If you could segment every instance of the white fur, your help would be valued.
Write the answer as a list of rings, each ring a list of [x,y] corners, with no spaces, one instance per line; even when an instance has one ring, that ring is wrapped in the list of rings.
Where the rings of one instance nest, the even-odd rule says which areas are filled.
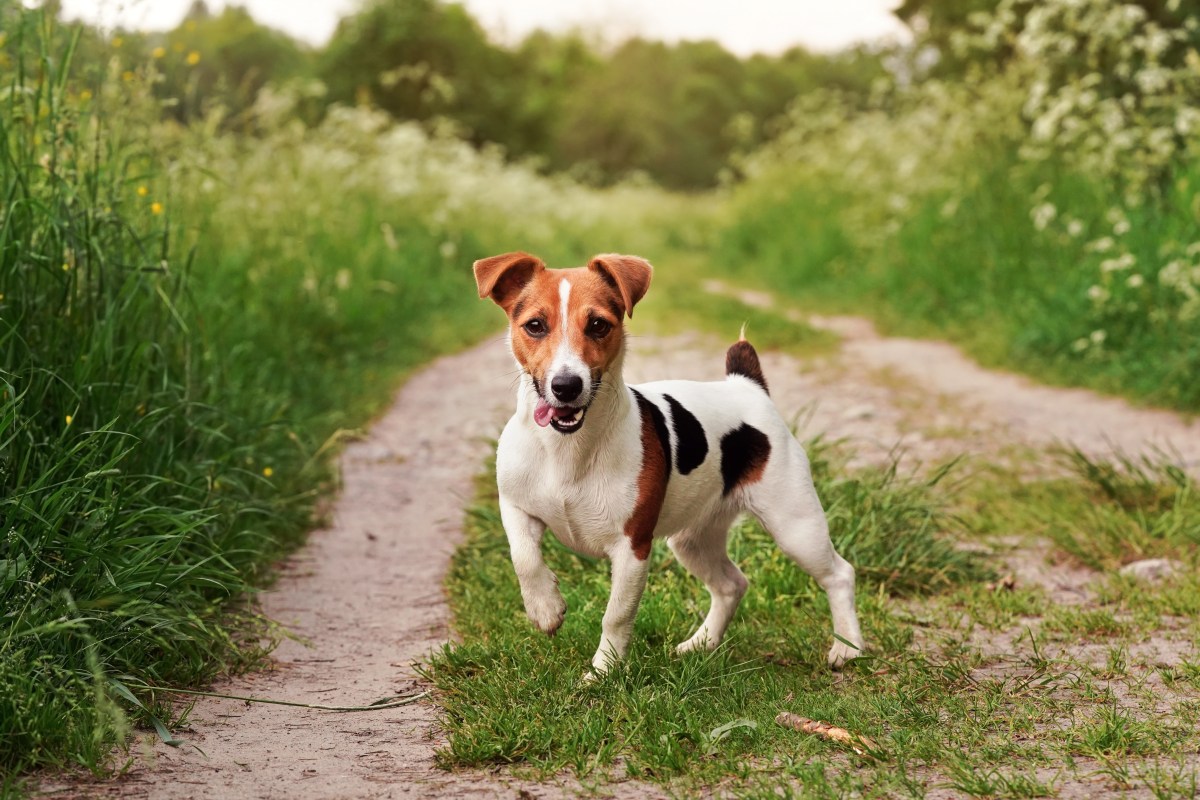
[[[548,388],[555,377],[575,375],[581,379],[583,388],[578,398],[572,400],[569,405],[573,407],[587,406],[591,399],[591,371],[576,352],[571,348],[567,334],[569,305],[571,286],[570,281],[565,278],[560,281],[559,291],[561,307],[559,324],[562,331],[561,338],[546,375],[546,381]],[[546,400],[554,406],[568,405],[558,401],[552,391],[546,391]]]
[[[835,634],[854,646],[836,640],[827,660],[835,668],[861,652],[863,642],[855,610],[853,568],[834,551],[805,453],[765,392],[749,379],[736,375],[717,382],[661,381],[635,387],[667,415],[673,453],[679,450],[663,394],[669,394],[698,419],[706,431],[709,451],[703,463],[685,476],[672,469],[654,537],[665,538],[681,564],[706,584],[711,596],[711,608],[696,632],[676,649],[680,652],[717,647],[747,588],[747,580],[726,555],[728,527],[740,512],[756,514],[787,555],[817,580],[829,597]],[[532,422],[537,397],[532,379],[524,374],[517,395],[517,408],[498,441],[497,474],[502,516],[528,616],[540,630],[551,635],[561,626],[566,609],[554,576],[542,559],[539,540],[548,526],[565,546],[588,556],[611,558],[613,587],[603,620],[601,640],[592,663],[598,675],[625,655],[647,575],[648,562],[636,558],[624,529],[637,501],[637,482],[642,463],[641,423],[635,399],[620,375],[624,351],[607,371],[578,431],[565,435]],[[720,437],[746,422],[766,434],[772,450],[760,480],[723,496]],[[566,306],[569,284],[564,280],[560,295]]]

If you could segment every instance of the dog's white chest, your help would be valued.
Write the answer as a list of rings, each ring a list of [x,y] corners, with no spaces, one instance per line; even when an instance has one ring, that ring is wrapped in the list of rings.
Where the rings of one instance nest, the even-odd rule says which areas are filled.
[[[623,529],[636,501],[637,452],[619,451],[606,453],[592,458],[584,470],[572,462],[562,463],[532,447],[519,430],[507,430],[501,438],[497,456],[497,476],[501,492],[529,515],[541,520],[565,546],[577,552],[594,557],[608,556],[613,546],[625,539]]]

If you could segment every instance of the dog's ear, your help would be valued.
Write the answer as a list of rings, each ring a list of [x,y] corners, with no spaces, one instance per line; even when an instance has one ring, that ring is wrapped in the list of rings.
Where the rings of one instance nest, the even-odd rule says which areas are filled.
[[[650,285],[653,269],[648,261],[640,257],[616,254],[604,254],[593,257],[588,268],[598,273],[617,289],[622,298],[626,314],[632,318],[633,307],[644,297]]]
[[[538,257],[522,252],[513,252],[474,261],[473,268],[480,298],[489,297],[507,312],[524,286],[539,272],[545,269],[545,265]]]

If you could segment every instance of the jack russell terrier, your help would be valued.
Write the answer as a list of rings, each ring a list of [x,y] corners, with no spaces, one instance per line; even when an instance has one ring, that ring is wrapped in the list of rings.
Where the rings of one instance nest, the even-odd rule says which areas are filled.
[[[694,634],[676,648],[679,653],[718,646],[747,588],[747,579],[728,557],[726,543],[730,523],[743,511],[757,516],[784,552],[816,580],[829,596],[835,640],[827,661],[835,669],[861,652],[863,643],[855,607],[855,570],[834,551],[805,453],[774,406],[754,348],[742,338],[727,350],[725,380],[713,382],[671,380],[628,386],[621,379],[625,347],[623,322],[649,288],[653,267],[643,258],[615,254],[595,256],[586,268],[548,269],[539,258],[519,251],[480,260],[473,265],[480,298],[490,297],[510,317],[509,346],[521,370],[516,411],[499,437],[497,467],[500,510],[528,617],[542,632],[553,636],[564,620],[566,605],[539,548],[547,526],[564,545],[582,554],[612,559],[612,590],[603,619],[601,641],[593,659],[593,675],[600,675],[625,655],[647,576],[652,540],[664,537],[679,562],[705,584],[712,598],[708,614]]]

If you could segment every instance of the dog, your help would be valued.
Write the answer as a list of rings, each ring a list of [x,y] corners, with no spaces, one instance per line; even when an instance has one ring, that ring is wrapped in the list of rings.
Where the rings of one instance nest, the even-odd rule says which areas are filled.
[[[516,251],[476,261],[473,266],[479,297],[492,299],[509,316],[508,344],[520,370],[515,412],[498,441],[496,468],[500,509],[526,613],[536,627],[550,636],[558,631],[567,610],[555,577],[543,560],[540,543],[547,526],[565,546],[584,555],[611,559],[612,589],[602,623],[602,635],[587,678],[599,677],[625,656],[645,583],[653,539],[664,538],[680,564],[704,583],[711,596],[710,610],[694,634],[676,648],[679,654],[718,646],[747,588],[747,579],[728,557],[726,541],[731,523],[744,511],[756,516],[787,555],[816,580],[829,597],[835,641],[826,660],[836,670],[863,650],[855,604],[855,571],[832,547],[825,515],[815,489],[806,454],[773,404],[755,349],[743,336],[727,350],[725,380],[713,382],[667,380],[627,387],[621,376],[626,345],[623,323],[649,289],[653,269],[647,260],[630,255],[598,255],[585,267],[551,270],[536,256]]]

